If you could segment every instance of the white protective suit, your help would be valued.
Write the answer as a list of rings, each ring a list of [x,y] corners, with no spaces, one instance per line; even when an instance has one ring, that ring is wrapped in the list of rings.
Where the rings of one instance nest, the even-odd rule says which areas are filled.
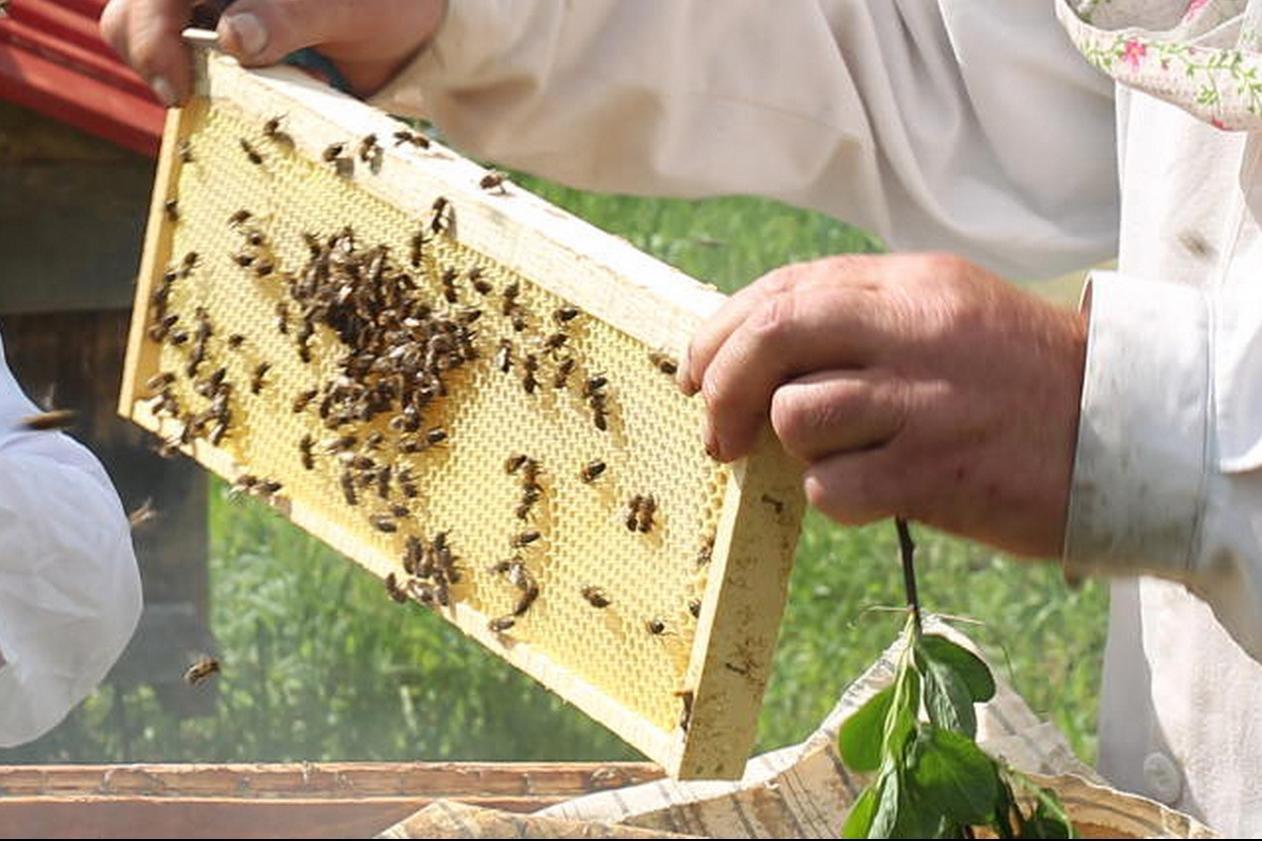
[[[761,194],[822,211],[875,231],[894,249],[950,249],[1014,279],[1053,275],[1121,253],[1117,272],[1093,273],[1088,356],[1064,561],[1070,568],[1119,576],[1115,584],[1101,715],[1101,769],[1117,783],[1199,815],[1224,833],[1262,834],[1262,470],[1262,172],[1262,65],[1255,25],[1262,0],[726,0],[528,0],[453,0],[434,43],[373,99],[387,110],[430,117],[456,145],[473,154],[589,189],[663,195]]]
[[[21,420],[40,411],[21,391],[5,363],[0,344],[0,748],[31,741],[53,727],[96,686],[117,659],[134,631],[141,611],[141,587],[127,519],[111,481],[95,458],[85,448],[62,433],[29,431],[21,426]]]

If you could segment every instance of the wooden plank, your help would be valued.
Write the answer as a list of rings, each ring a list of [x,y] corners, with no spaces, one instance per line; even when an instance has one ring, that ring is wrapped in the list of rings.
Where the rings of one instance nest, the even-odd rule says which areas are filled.
[[[154,416],[140,383],[159,370],[159,353],[167,353],[168,370],[180,366],[175,349],[163,350],[143,336],[150,291],[172,258],[175,241],[216,261],[188,286],[202,304],[223,303],[222,317],[259,326],[264,298],[246,309],[242,301],[265,294],[246,277],[213,280],[223,263],[223,221],[239,206],[233,180],[264,224],[286,224],[318,205],[355,208],[356,232],[378,228],[366,241],[406,241],[402,219],[414,230],[430,220],[437,195],[456,207],[455,234],[432,247],[534,285],[541,300],[569,302],[584,312],[585,350],[620,368],[597,367],[621,384],[620,405],[671,442],[672,449],[631,450],[629,432],[619,428],[591,446],[612,446],[658,465],[646,480],[687,495],[691,510],[718,511],[699,534],[663,526],[628,549],[625,530],[617,552],[642,552],[671,539],[674,565],[637,567],[601,562],[608,545],[595,540],[566,562],[583,567],[557,596],[576,603],[581,584],[613,582],[627,605],[646,604],[653,593],[703,583],[700,617],[694,629],[682,596],[666,615],[671,623],[649,621],[658,613],[606,611],[605,629],[575,630],[593,617],[590,609],[551,601],[509,636],[487,628],[493,607],[481,597],[484,571],[505,551],[482,543],[466,592],[438,612],[470,636],[570,701],[680,777],[738,777],[748,755],[781,615],[803,504],[797,469],[769,435],[745,462],[723,469],[704,459],[694,435],[701,404],[682,397],[646,360],[654,348],[678,355],[694,331],[723,302],[723,295],[510,184],[502,192],[478,186],[487,171],[435,143],[425,153],[387,142],[402,124],[287,69],[245,73],[227,57],[200,55],[200,96],[170,124],[155,194],[120,411],[147,428],[169,438],[180,424]],[[274,443],[254,446],[247,440],[214,447],[199,437],[184,449],[201,463],[231,480],[247,471],[283,480],[288,492],[274,501],[280,512],[382,578],[400,572],[399,541],[385,539],[342,505],[337,487],[301,490],[311,476],[277,460],[302,434],[276,441],[279,429],[295,422],[286,405],[250,428]],[[201,249],[186,220],[174,238],[160,203],[183,189],[190,203],[216,204],[200,224],[216,226],[216,249]],[[324,160],[323,150],[342,143],[349,156],[366,134],[386,140],[374,164],[349,166],[339,179]],[[588,535],[622,519],[611,490],[575,503]],[[553,491],[561,480],[553,466],[572,456],[574,429],[556,429],[528,439],[527,447],[552,446]],[[194,129],[208,153],[184,178],[171,159],[171,145]],[[446,450],[495,473],[502,462],[485,454],[503,442],[496,433],[481,451],[458,448],[452,435]],[[292,348],[252,331],[250,341],[267,345],[267,359],[295,366]],[[462,522],[462,538],[484,529],[485,514],[460,501]],[[453,520],[430,516],[443,504],[442,484],[427,489],[425,516],[447,527]],[[270,117],[282,117],[285,142],[263,139],[262,125]],[[576,623],[545,630],[552,606],[561,614],[582,612]],[[694,563],[708,528],[714,541],[710,568]],[[572,648],[596,637],[614,641],[576,657]],[[502,400],[495,383],[481,380],[479,399]],[[277,365],[272,374],[291,383],[307,374]],[[242,153],[254,143],[267,152],[248,167]],[[494,336],[496,313],[477,322],[482,335]],[[620,645],[633,654],[625,662],[609,657]],[[638,464],[624,460],[619,467],[632,476]],[[504,424],[517,424],[521,415],[504,414]],[[687,703],[696,726],[681,716]]]
[[[0,838],[369,838],[423,808],[436,798],[425,796],[368,799],[262,800],[197,798],[30,798],[0,799]],[[459,798],[474,805],[520,813],[532,812],[566,799],[554,796],[482,797]]]
[[[181,797],[261,799],[371,798],[424,795],[436,797],[489,796],[547,796],[568,797],[660,779],[662,770],[649,763],[322,762],[318,763],[205,763],[105,765],[28,765],[0,766],[0,802],[16,797]]]
[[[178,151],[179,142],[187,135],[187,126],[196,109],[205,107],[204,101],[196,99],[185,108],[168,110],[162,144],[158,157],[154,184],[137,280],[133,313],[148,313],[150,299],[165,270],[171,247],[171,229],[163,224],[166,200],[172,198],[180,161]],[[138,371],[152,371],[156,368],[157,348],[145,339],[146,317],[133,318],[129,334],[120,392],[119,413],[130,419],[135,401],[142,392],[142,383],[138,381]]]

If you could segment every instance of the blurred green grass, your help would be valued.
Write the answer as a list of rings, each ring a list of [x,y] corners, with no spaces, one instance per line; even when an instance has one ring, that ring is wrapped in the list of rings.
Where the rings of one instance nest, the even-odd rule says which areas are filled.
[[[635,758],[619,740],[428,613],[399,609],[384,598],[379,581],[260,506],[227,501],[222,483],[216,482],[210,511],[212,626],[222,648],[218,709],[214,717],[180,720],[164,712],[151,690],[100,690],[50,735],[29,746],[0,753],[0,763],[21,761],[423,759],[536,760]],[[973,617],[985,624],[964,628],[984,646],[1037,712],[1057,723],[1082,758],[1094,760],[1096,704],[1107,607],[1105,587],[1095,582],[1070,592],[1056,568],[1022,565],[984,548],[918,529],[921,600],[927,610]],[[791,584],[791,597],[758,733],[759,750],[794,743],[810,733],[844,688],[895,637],[902,619],[865,608],[900,604],[902,587],[893,525],[843,530],[815,514],[808,515]],[[879,250],[879,242],[834,220],[764,200],[734,197],[694,202],[594,195],[523,177],[525,186],[701,279],[730,292],[778,265],[828,254]],[[118,721],[121,705],[130,724],[125,738]]]

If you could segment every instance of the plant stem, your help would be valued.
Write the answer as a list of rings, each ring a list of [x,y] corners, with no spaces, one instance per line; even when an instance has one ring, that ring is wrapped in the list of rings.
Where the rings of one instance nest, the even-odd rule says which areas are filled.
[[[905,519],[896,517],[895,521],[898,533],[901,560],[904,576],[905,592],[908,605],[911,609],[917,634],[922,633],[922,623],[919,602],[917,592],[914,565],[914,557],[915,545],[910,534],[908,523]]]

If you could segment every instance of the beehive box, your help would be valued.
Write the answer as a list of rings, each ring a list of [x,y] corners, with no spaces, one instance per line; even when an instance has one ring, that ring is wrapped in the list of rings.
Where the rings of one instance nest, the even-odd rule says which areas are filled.
[[[580,796],[653,780],[661,773],[647,763],[356,763],[178,764],[0,766],[0,838],[369,838],[437,800],[454,800],[518,814],[533,812]]]
[[[403,609],[431,609],[595,718],[678,777],[737,778],[750,749],[779,625],[803,506],[798,470],[768,436],[754,455],[727,468],[710,460],[699,441],[703,404],[679,392],[669,371],[693,332],[722,302],[722,295],[542,201],[435,143],[425,144],[408,127],[287,69],[248,73],[224,56],[203,52],[199,57],[200,95],[168,117],[143,257],[121,398],[121,412],[280,512],[385,580]]]

